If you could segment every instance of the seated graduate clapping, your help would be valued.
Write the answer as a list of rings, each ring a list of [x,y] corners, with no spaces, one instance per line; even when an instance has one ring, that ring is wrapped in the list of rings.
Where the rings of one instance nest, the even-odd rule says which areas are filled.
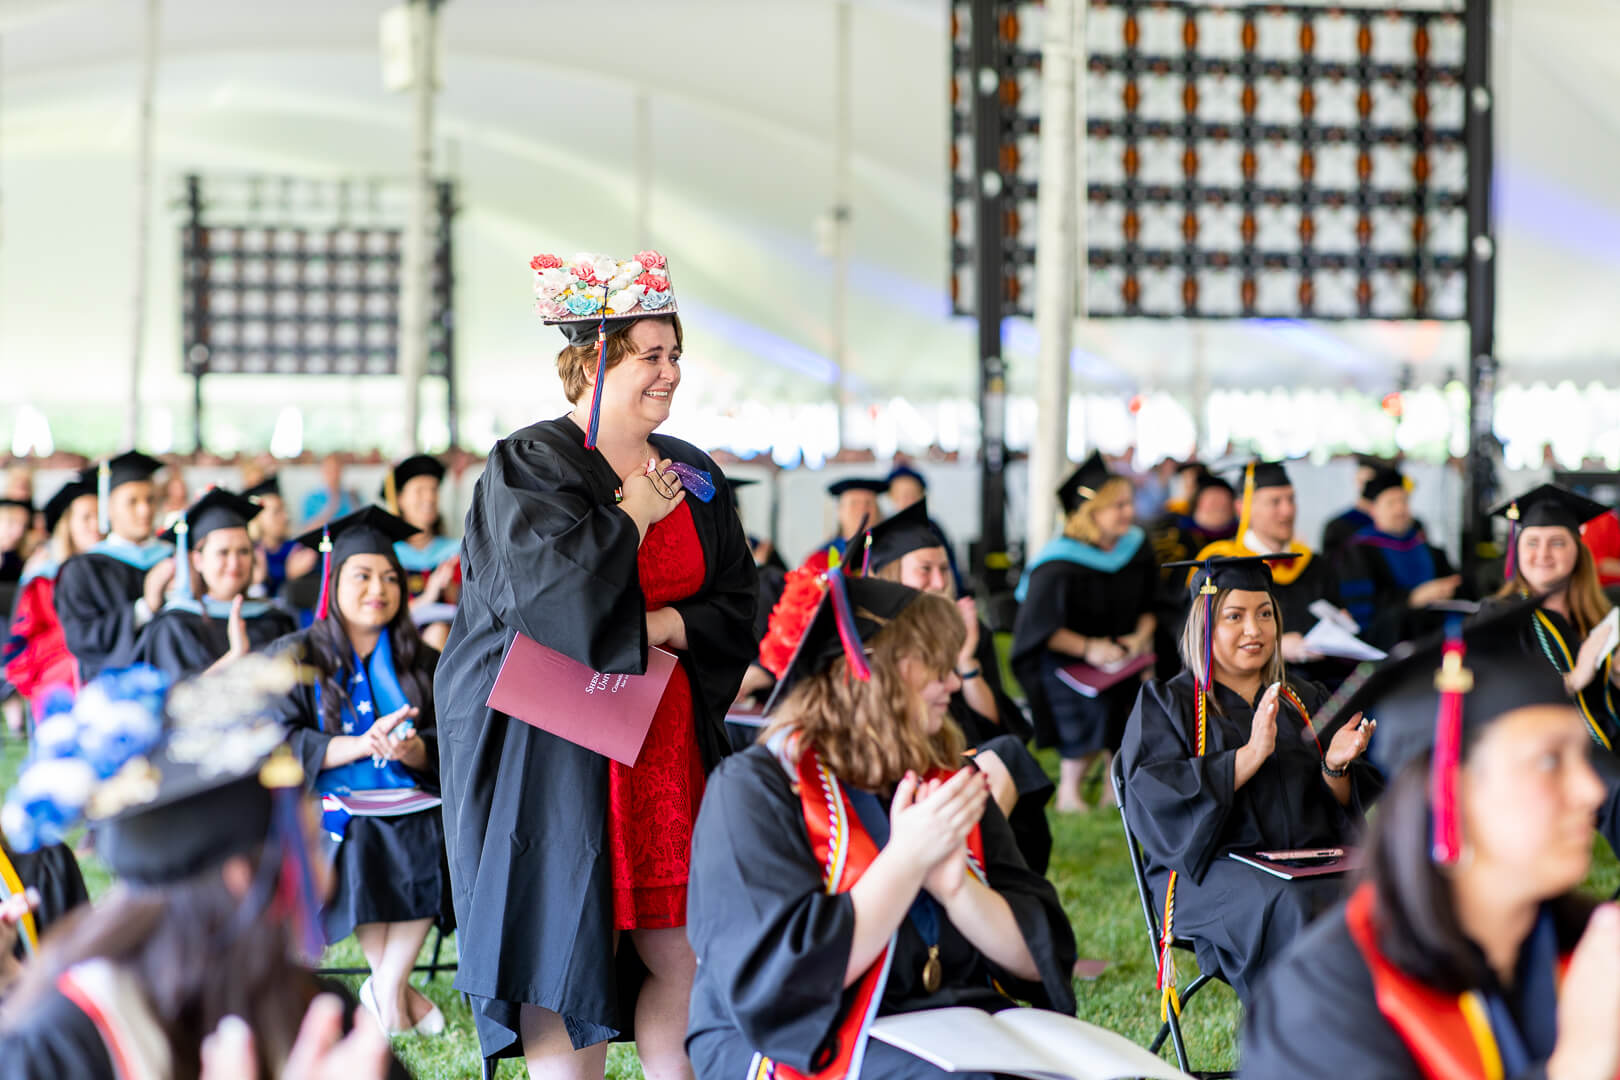
[[[1228,858],[1231,853],[1327,848],[1353,841],[1365,807],[1382,787],[1378,775],[1360,759],[1373,728],[1347,722],[1330,740],[1313,727],[1311,715],[1327,698],[1319,685],[1289,681],[1279,652],[1280,621],[1268,563],[1292,555],[1211,559],[1199,565],[1191,583],[1194,600],[1180,646],[1186,668],[1173,679],[1145,684],[1128,724],[1121,752],[1127,796],[1126,815],[1146,857],[1150,879],[1168,925],[1165,933],[1193,938],[1201,971],[1214,971],[1247,1001],[1256,975],[1308,922],[1338,899],[1342,879],[1282,880]],[[1173,983],[1169,948],[1161,956],[1161,983]]]
[[[1027,868],[981,773],[961,767],[963,739],[947,715],[965,630],[950,600],[876,579],[847,579],[835,572],[794,576],[775,611],[760,655],[779,679],[762,742],[726,760],[710,778],[694,835],[687,932],[699,960],[686,1046],[698,1077],[741,1077],[769,1067],[777,1075],[859,1076],[935,1077],[940,1069],[866,1036],[876,1016],[946,1006],[1004,1009],[1020,1000],[1072,1014],[1073,935],[1051,884]]]

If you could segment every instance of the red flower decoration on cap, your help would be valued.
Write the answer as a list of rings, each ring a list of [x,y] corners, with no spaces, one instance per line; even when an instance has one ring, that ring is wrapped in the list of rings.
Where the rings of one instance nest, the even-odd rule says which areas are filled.
[[[536,270],[553,269],[562,267],[562,262],[558,256],[550,254],[541,254],[533,257],[530,262],[531,269]]]
[[[634,280],[634,284],[638,285],[649,291],[662,291],[669,288],[669,282],[667,276],[650,273],[644,273]]]
[[[663,269],[667,266],[665,257],[655,251],[642,251],[637,255],[635,261],[639,262],[645,269]]]
[[[824,575],[809,567],[800,567],[787,575],[781,596],[771,611],[766,632],[759,649],[760,664],[779,679],[784,675],[818,608],[827,585]]]

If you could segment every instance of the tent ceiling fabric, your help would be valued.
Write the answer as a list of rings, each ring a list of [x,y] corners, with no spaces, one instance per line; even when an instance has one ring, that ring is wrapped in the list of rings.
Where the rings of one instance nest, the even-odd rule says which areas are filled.
[[[525,261],[536,250],[634,250],[633,106],[638,91],[650,94],[653,130],[652,240],[670,255],[707,397],[805,395],[832,381],[829,262],[816,250],[814,222],[831,201],[832,0],[622,0],[614,5],[452,0],[442,10],[448,57],[438,128],[463,184],[460,347],[471,402],[483,381],[529,373],[555,346],[532,317]],[[1607,179],[1620,173],[1620,106],[1606,90],[1620,80],[1620,57],[1604,45],[1620,34],[1620,6],[1601,0],[1497,0],[1499,344],[1508,380],[1613,378],[1620,307],[1598,299],[1620,293],[1620,199]],[[64,363],[113,365],[123,353],[127,225],[134,76],[142,5],[125,0],[0,0],[4,56],[5,241],[0,254],[0,346],[48,358],[61,325],[79,328]],[[384,0],[163,0],[157,158],[165,210],[174,177],[190,168],[282,171],[315,175],[403,173],[409,102],[381,91],[376,41]],[[851,377],[869,394],[926,397],[970,395],[976,382],[972,325],[949,317],[946,283],[947,0],[856,0]],[[1408,365],[1420,383],[1461,372],[1467,340],[1461,325],[1131,322],[1098,320],[1082,328],[1073,364],[1082,386],[1192,390],[1202,367],[1211,386],[1317,385],[1388,389]],[[147,366],[169,381],[179,380],[173,309],[154,308]],[[1013,321],[1008,341],[1015,391],[1033,388],[1034,329]],[[61,297],[91,255],[105,256],[107,288],[90,300]],[[175,304],[174,253],[154,257],[154,304]],[[46,229],[37,218],[77,215],[71,196],[88,206],[80,228]],[[173,247],[175,218],[156,217],[155,246]],[[23,388],[47,398],[58,381],[41,374]],[[54,273],[38,269],[53,252],[75,265]]]

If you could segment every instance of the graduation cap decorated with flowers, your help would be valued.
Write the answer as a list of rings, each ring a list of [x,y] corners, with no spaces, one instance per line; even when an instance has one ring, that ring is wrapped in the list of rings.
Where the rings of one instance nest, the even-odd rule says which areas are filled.
[[[310,956],[319,955],[318,898],[302,822],[303,768],[285,745],[285,730],[273,719],[275,703],[293,687],[293,664],[255,654],[215,672],[172,685],[164,674],[145,665],[105,672],[85,688],[71,707],[45,717],[37,726],[30,759],[0,809],[0,822],[11,845],[24,853],[58,842],[82,822],[95,829],[97,853],[118,876],[135,885],[156,886],[180,882],[219,865],[232,856],[263,849],[258,876],[242,905],[240,925],[261,920],[273,902],[289,902],[301,945]]]
[[[1562,679],[1551,666],[1522,649],[1522,631],[1540,601],[1537,596],[1510,604],[1465,624],[1462,613],[1451,613],[1444,631],[1416,642],[1401,642],[1381,664],[1363,664],[1321,712],[1324,731],[1359,712],[1377,718],[1379,728],[1367,751],[1375,764],[1391,778],[1425,753],[1430,754],[1430,799],[1434,830],[1431,853],[1435,862],[1448,866],[1460,858],[1463,844],[1457,800],[1457,775],[1468,749],[1493,722],[1514,711],[1533,706],[1570,706]]]
[[[217,487],[208,490],[179,516],[158,538],[174,543],[176,593],[181,599],[189,599],[191,592],[189,554],[193,546],[200,546],[208,534],[223,528],[245,528],[262,509],[256,501],[244,495]]]
[[[1509,534],[1504,574],[1511,581],[1516,571],[1518,533],[1520,529],[1543,526],[1563,527],[1571,532],[1579,544],[1582,525],[1608,512],[1606,506],[1557,484],[1544,483],[1498,505],[1491,510],[1492,515],[1509,520]]]
[[[326,619],[329,610],[333,575],[339,570],[346,559],[356,554],[378,554],[394,556],[394,542],[407,540],[419,531],[403,519],[379,507],[371,506],[345,516],[297,537],[297,543],[319,552],[322,556],[321,577],[322,582],[315,618]]]

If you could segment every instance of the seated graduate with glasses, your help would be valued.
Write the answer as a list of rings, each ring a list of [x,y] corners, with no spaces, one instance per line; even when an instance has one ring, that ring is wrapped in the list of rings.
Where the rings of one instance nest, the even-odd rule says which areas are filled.
[[[939,1077],[939,1068],[867,1035],[878,1016],[948,1006],[997,1011],[1021,1000],[1072,1015],[1074,938],[1053,886],[1026,866],[981,773],[961,766],[964,742],[947,715],[963,638],[961,617],[948,600],[889,582],[796,572],[774,613],[761,656],[779,679],[761,742],[724,761],[709,779],[693,840],[688,930],[698,961],[686,1047],[698,1077],[792,1076],[853,1077]]]
[[[972,749],[975,764],[991,778],[993,797],[1012,827],[1026,861],[1035,872],[1046,873],[1053,841],[1044,810],[1056,788],[1026,746],[1031,730],[1021,710],[1004,691],[992,633],[979,617],[975,599],[958,595],[946,541],[928,515],[926,498],[921,498],[869,530],[866,542],[857,554],[866,574],[940,596],[955,604],[966,635],[954,666],[961,685],[950,698],[950,716]]]
[[[268,600],[247,598],[255,570],[255,550],[248,526],[261,510],[254,500],[218,487],[201,496],[161,538],[175,544],[174,592],[141,635],[136,658],[176,679],[229,663],[298,629],[294,618]]]
[[[1285,880],[1230,858],[1229,854],[1330,849],[1354,842],[1365,809],[1382,787],[1377,775],[1361,758],[1375,724],[1347,723],[1330,738],[1313,725],[1312,714],[1327,698],[1320,686],[1289,679],[1279,650],[1281,627],[1268,563],[1283,557],[1214,558],[1198,564],[1191,582],[1193,601],[1180,646],[1186,668],[1173,679],[1145,684],[1127,726],[1121,753],[1129,823],[1146,856],[1149,878],[1162,901],[1164,940],[1160,961],[1161,990],[1174,989],[1174,967],[1170,945],[1177,933],[1192,938],[1201,971],[1218,973],[1246,1001],[1253,992],[1255,977],[1308,923],[1338,900],[1343,883],[1335,876]]]
[[[1371,754],[1392,778],[1375,817],[1362,880],[1346,904],[1310,928],[1270,970],[1248,1012],[1242,1046],[1244,1077],[1514,1078],[1613,1080],[1620,1072],[1620,914],[1611,903],[1597,908],[1577,892],[1592,862],[1594,812],[1605,797],[1585,725],[1555,672],[1523,651],[1517,639],[1525,612],[1522,607],[1397,651],[1338,710],[1364,709],[1382,720]]]

